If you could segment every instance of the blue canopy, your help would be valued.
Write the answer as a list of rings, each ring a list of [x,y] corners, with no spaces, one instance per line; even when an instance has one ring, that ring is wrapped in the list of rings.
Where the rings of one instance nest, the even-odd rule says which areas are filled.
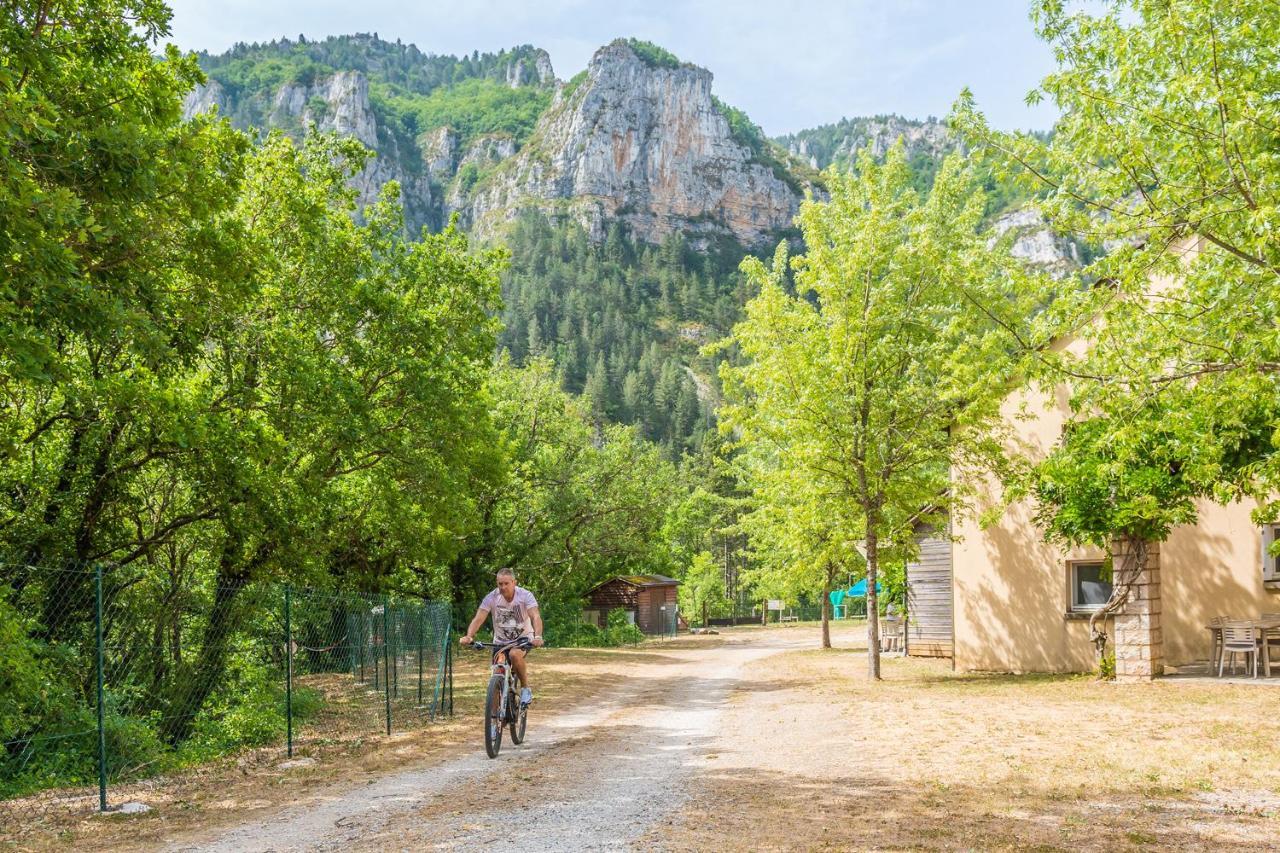
[[[867,594],[867,583],[865,578],[852,586],[847,590],[846,595],[850,597],[865,597]],[[877,580],[876,589],[877,594],[882,592],[883,588],[881,583]]]

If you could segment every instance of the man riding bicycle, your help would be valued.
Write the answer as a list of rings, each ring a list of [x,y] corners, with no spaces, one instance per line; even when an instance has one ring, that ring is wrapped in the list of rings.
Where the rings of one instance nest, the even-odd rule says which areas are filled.
[[[460,638],[461,645],[468,646],[473,642],[475,633],[491,613],[493,621],[492,627],[495,646],[505,646],[525,640],[534,647],[542,647],[542,619],[537,601],[529,591],[516,585],[514,572],[507,567],[496,572],[497,588],[489,593],[481,603],[464,636]],[[522,648],[509,648],[497,655],[498,662],[503,662],[504,656],[508,656],[521,685],[520,703],[527,705],[533,700],[527,677],[526,649]]]

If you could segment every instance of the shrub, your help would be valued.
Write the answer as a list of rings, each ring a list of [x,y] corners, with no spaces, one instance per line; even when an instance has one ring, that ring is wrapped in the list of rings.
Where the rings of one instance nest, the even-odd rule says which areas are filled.
[[[607,627],[604,633],[606,646],[634,645],[643,639],[643,635],[639,628],[628,621],[627,612],[621,609],[610,610]]]
[[[563,96],[566,100],[574,94],[577,90],[586,80],[588,76],[588,72],[584,70],[574,75],[565,85],[563,91]]]
[[[266,744],[282,738],[286,730],[285,685],[279,673],[267,666],[237,657],[229,667],[224,687],[208,701],[195,720],[192,736],[181,748],[181,760],[183,764],[206,761],[241,748]],[[316,711],[323,700],[311,690],[295,688],[294,697],[295,722]]]

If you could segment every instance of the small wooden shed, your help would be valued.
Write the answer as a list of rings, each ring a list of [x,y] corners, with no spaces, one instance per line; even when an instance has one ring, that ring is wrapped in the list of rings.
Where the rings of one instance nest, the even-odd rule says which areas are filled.
[[[618,576],[599,584],[587,593],[588,605],[584,611],[584,620],[603,628],[607,625],[608,615],[611,610],[621,608],[630,613],[629,620],[647,634],[672,633],[676,618],[678,581],[669,577],[653,574]]]

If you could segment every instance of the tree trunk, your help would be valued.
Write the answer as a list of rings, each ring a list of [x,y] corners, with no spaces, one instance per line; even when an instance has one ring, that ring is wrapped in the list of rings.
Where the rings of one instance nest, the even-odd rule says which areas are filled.
[[[702,602],[702,626],[705,630],[708,626],[708,606],[705,596]]]
[[[880,680],[880,642],[876,588],[878,572],[878,539],[874,528],[867,530],[866,543],[867,571],[866,581],[867,585],[867,631],[868,653],[868,680],[875,681]]]
[[[239,595],[249,583],[254,573],[269,558],[272,548],[266,544],[259,545],[250,559],[242,561],[239,543],[233,539],[224,544],[218,572],[213,604],[203,636],[200,650],[189,678],[181,678],[173,685],[168,706],[169,726],[161,734],[169,744],[178,745],[190,737],[197,715],[223,676],[236,631],[241,627],[242,611],[238,604]]]
[[[822,595],[822,612],[821,649],[831,649],[830,630],[830,596],[832,584],[832,574],[833,570],[829,562],[824,577],[824,583]]]
[[[768,607],[767,609],[768,601],[763,599],[761,607],[762,613],[762,617],[761,626],[767,626],[768,622],[767,613],[768,615]]]

